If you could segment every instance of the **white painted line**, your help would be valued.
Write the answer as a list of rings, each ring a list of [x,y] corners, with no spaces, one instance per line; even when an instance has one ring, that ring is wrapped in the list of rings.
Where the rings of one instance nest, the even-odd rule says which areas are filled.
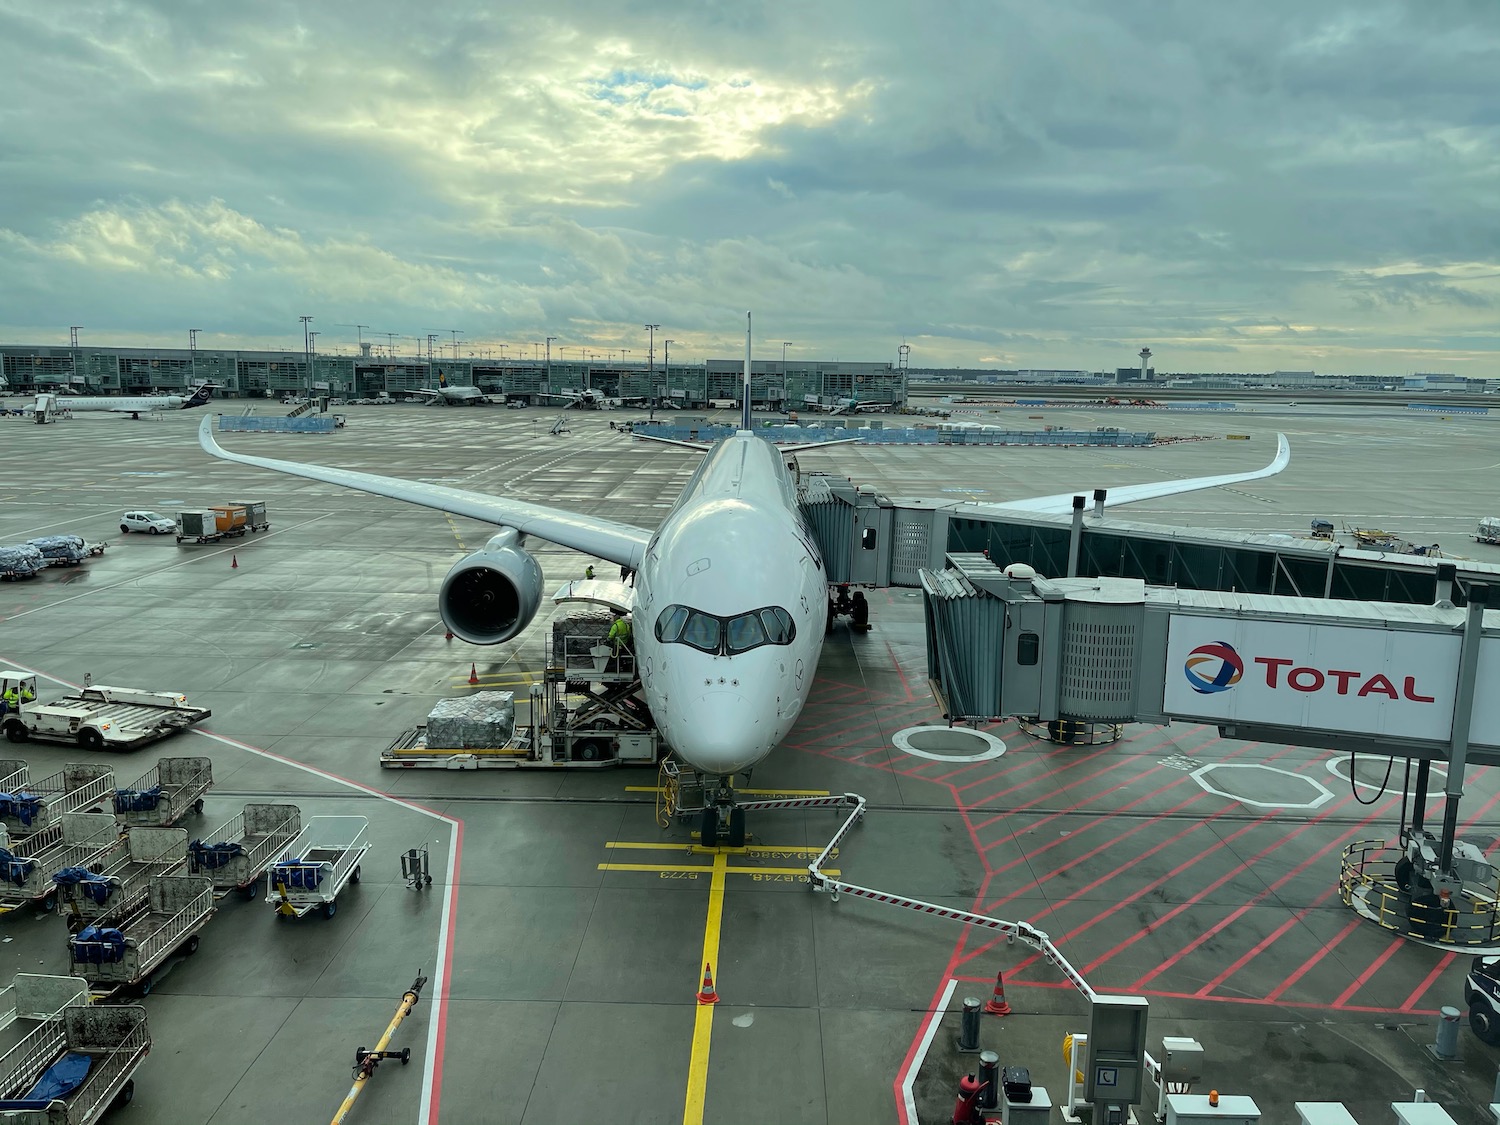
[[[906,1125],[919,1125],[914,1096],[914,1083],[953,994],[958,981],[950,977],[941,998],[933,1011],[928,1014],[927,1021],[916,1052],[905,1074],[901,1075],[901,1087]]]
[[[1276,767],[1255,763],[1212,763],[1194,770],[1190,775],[1205,791],[1248,806],[1266,809],[1315,809],[1333,798],[1333,793],[1318,781],[1305,775]],[[1267,802],[1258,801],[1216,788],[1207,780],[1207,775],[1213,770],[1244,769],[1257,770],[1284,775],[1296,779],[1317,791],[1318,795],[1310,802],[1281,801]]]
[[[462,821],[360,783],[231,738],[195,728],[188,728],[190,733],[302,771],[442,822],[450,827],[451,840],[446,868],[436,962],[431,981],[435,1015],[429,1022],[418,1125],[430,1125],[437,1120],[438,1090],[437,1072],[441,1063],[447,1013],[447,983],[452,957],[451,933],[456,907],[456,873],[462,838]],[[42,679],[77,690],[79,685],[13,661],[5,666],[32,673]]]
[[[1325,759],[1325,765],[1328,771],[1345,783],[1351,782],[1351,777],[1340,768],[1340,763],[1348,761],[1347,754]],[[1354,777],[1353,784],[1367,790],[1381,791],[1383,787]],[[1441,774],[1446,780],[1447,772],[1443,764],[1437,761],[1431,761],[1431,772]],[[1405,767],[1393,764],[1389,780],[1393,781],[1398,777],[1398,768],[1403,779]],[[1365,755],[1370,758],[1376,755]]]
[[[941,726],[918,726],[898,731],[892,738],[893,745],[906,754],[934,761],[963,763],[990,760],[1003,756],[1007,748],[1003,741],[987,732],[973,729]],[[920,735],[926,732],[954,736],[956,740],[969,741],[983,745],[985,749],[972,753],[943,753],[920,749],[912,744],[912,735]]]
[[[117,510],[112,507],[101,512],[77,518],[37,526],[19,531],[8,531],[4,534],[8,536],[26,537],[50,528],[60,527],[87,520],[98,519],[111,515]]]

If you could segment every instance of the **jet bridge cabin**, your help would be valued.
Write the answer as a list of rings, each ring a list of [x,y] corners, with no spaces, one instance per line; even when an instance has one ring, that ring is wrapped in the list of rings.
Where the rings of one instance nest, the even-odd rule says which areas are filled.
[[[1465,739],[1469,762],[1500,765],[1500,693],[1470,693],[1471,715],[1460,703],[1467,612],[1445,603],[1423,606],[1155,588],[1133,578],[1042,579],[1022,564],[1002,570],[981,554],[952,554],[947,570],[921,572],[930,682],[949,721],[976,721],[1015,717],[1065,725],[1180,721],[1216,725],[1224,736],[1444,760],[1457,739]],[[1500,618],[1477,607],[1480,622],[1470,681],[1495,682],[1500,675]]]

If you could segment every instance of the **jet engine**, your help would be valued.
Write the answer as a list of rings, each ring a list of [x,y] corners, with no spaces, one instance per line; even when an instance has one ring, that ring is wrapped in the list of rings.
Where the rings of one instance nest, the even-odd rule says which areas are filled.
[[[514,529],[507,528],[490,539],[484,548],[460,560],[445,577],[439,592],[439,612],[449,630],[464,641],[475,644],[490,645],[505,642],[524,630],[538,612],[543,592],[543,573],[537,561],[522,548],[523,537]]]

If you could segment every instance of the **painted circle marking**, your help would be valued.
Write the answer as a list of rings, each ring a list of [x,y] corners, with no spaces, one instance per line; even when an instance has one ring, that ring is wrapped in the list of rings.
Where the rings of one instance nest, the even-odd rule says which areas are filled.
[[[920,726],[901,730],[893,736],[893,745],[904,753],[929,760],[951,762],[976,762],[999,758],[1007,751],[1004,742],[989,733],[965,728],[952,728],[945,726]]]

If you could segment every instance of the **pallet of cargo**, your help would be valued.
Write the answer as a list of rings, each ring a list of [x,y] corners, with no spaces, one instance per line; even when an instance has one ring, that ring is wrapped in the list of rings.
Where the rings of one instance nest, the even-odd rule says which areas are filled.
[[[69,763],[55,773],[38,780],[31,779],[27,763],[19,760],[0,760],[0,824],[4,825],[12,840],[18,841],[57,823],[63,814],[99,808],[115,786],[112,767],[89,763]]]
[[[211,758],[203,757],[163,758],[148,772],[127,785],[115,789],[112,800],[115,819],[125,826],[167,827],[177,824],[190,813],[202,813],[204,805],[203,797],[213,783]]]
[[[0,708],[0,729],[12,743],[22,743],[32,739],[72,743],[90,751],[131,749],[164,738],[212,715],[209,709],[188,704],[185,694],[91,684],[72,693],[43,703],[36,698],[36,675],[18,670],[0,670],[0,696],[14,690],[22,701],[16,708]]]
[[[207,874],[213,881],[216,897],[221,897],[234,889],[248,898],[255,898],[260,877],[289,844],[301,833],[301,811],[296,805],[251,803],[228,822],[189,844],[189,862],[191,874]]]
[[[53,876],[69,868],[102,870],[117,862],[129,849],[113,817],[106,813],[74,813],[64,813],[57,823],[28,837],[13,850],[0,847],[0,913],[6,913],[28,904],[36,905],[46,913],[56,909],[59,894]]]
[[[6,1100],[5,1120],[16,1125],[94,1125],[110,1110],[130,1103],[134,1090],[133,1074],[150,1049],[151,1043],[144,1007],[132,1006],[70,1006],[63,1010],[60,1019],[42,1023],[0,1058],[0,1097]]]
[[[89,922],[115,917],[131,908],[145,895],[151,878],[172,875],[187,864],[188,833],[182,828],[136,828],[129,833],[126,851],[113,856],[100,872],[85,868],[67,868],[52,877],[58,888],[58,904],[66,911],[70,928],[81,929]]]
[[[107,995],[128,987],[143,996],[151,990],[153,973],[174,953],[190,955],[197,951],[200,933],[215,912],[212,881],[204,876],[176,875],[151,877],[144,895],[122,913],[87,927],[69,938],[71,973],[86,980],[95,992]]]

